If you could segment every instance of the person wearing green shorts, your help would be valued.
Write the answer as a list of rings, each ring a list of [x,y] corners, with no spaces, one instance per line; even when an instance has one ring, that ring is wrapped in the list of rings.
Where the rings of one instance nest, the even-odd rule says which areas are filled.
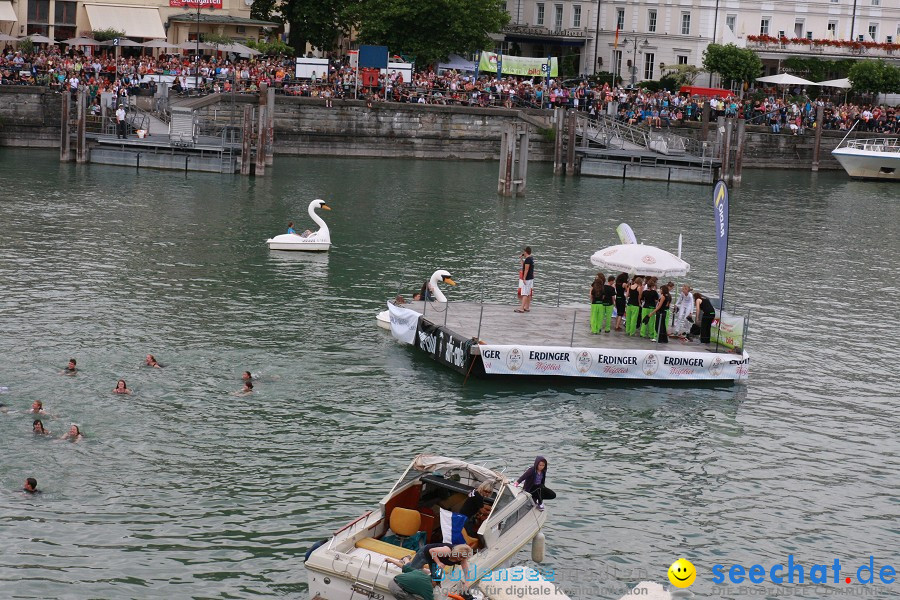
[[[643,310],[642,309],[640,331],[641,337],[652,339],[656,339],[656,321],[650,315],[655,309],[659,299],[659,295],[655,281],[651,281],[641,297]]]
[[[605,329],[606,334],[611,332],[612,316],[616,293],[614,285],[615,280],[615,276],[609,276],[603,288],[601,296],[601,301],[602,311],[600,323],[600,329]]]
[[[643,286],[643,277],[635,277],[629,286],[627,291],[628,297],[626,309],[626,324],[625,329],[626,335],[633,336],[637,333],[638,325],[638,320],[640,312],[640,297]]]
[[[602,273],[598,273],[595,279],[592,283],[590,291],[591,307],[591,312],[590,325],[592,334],[596,334],[600,333],[603,310],[602,300],[604,283],[604,277]]]

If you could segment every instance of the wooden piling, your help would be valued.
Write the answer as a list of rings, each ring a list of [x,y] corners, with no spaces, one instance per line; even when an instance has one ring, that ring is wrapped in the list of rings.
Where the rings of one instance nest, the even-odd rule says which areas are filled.
[[[267,111],[267,85],[262,83],[258,98],[257,119],[255,136],[256,141],[255,164],[255,175],[260,176],[265,175],[266,156],[267,130],[268,120],[266,115]]]
[[[266,165],[272,165],[274,162],[274,128],[275,106],[275,87],[269,87],[267,91],[267,126],[266,159]]]
[[[575,158],[576,136],[576,111],[570,110],[568,115],[566,155],[566,175],[570,176],[575,174]]]
[[[741,182],[742,174],[742,160],[744,147],[746,138],[745,124],[745,119],[738,119],[737,124],[736,146],[732,180],[734,184],[738,184]]]
[[[514,125],[511,123],[504,123],[501,132],[501,137],[500,160],[498,182],[498,194],[505,196],[509,196],[512,177],[512,159],[511,140],[514,145]]]
[[[723,154],[724,148],[725,117],[718,117],[716,123],[715,140],[716,138],[716,152],[720,161],[724,162],[724,158]],[[724,178],[724,171],[723,176]]]
[[[71,98],[67,90],[61,96],[61,127],[60,150],[60,162],[67,162],[71,160],[70,153],[70,112]]]
[[[250,173],[253,123],[252,114],[252,106],[248,104],[244,106],[242,122],[242,141],[241,162],[240,171],[241,175],[249,175]]]
[[[557,107],[554,117],[555,117],[555,135],[554,158],[554,165],[553,170],[554,174],[561,174],[563,171],[563,138],[564,116],[565,109],[562,107]]]
[[[529,129],[525,125],[519,137],[519,149],[518,178],[519,182],[516,189],[516,196],[524,196],[526,191],[527,181],[527,173],[529,153]]]
[[[819,168],[819,162],[821,139],[823,127],[824,115],[824,108],[821,104],[817,106],[816,121],[816,128],[814,146],[813,152],[812,171],[817,172]]]
[[[724,141],[722,153],[722,177],[726,179],[731,183],[732,174],[731,167],[731,153],[733,129],[734,129],[733,118],[725,118],[723,142]]]
[[[87,162],[86,124],[87,94],[87,87],[81,87],[78,91],[77,103],[76,138],[76,162],[81,163]]]

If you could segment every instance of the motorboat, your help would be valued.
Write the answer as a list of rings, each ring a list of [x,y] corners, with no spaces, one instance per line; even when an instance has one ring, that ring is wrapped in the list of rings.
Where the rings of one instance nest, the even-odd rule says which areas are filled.
[[[831,152],[851,178],[872,179],[892,181],[900,181],[900,138],[860,138],[847,141],[847,137],[852,131],[852,127],[838,146]]]
[[[431,296],[432,301],[437,302],[446,303],[447,299],[443,292],[438,287],[438,283],[442,283],[453,286],[457,285],[447,270],[439,269],[433,273],[428,283],[428,292]],[[376,324],[380,327],[387,330],[391,330],[389,310],[384,310],[376,315]]]
[[[531,559],[540,563],[544,556],[544,536],[542,531],[548,512],[540,510],[530,495],[503,476],[504,469],[430,454],[421,454],[416,457],[391,489],[376,506],[337,529],[330,537],[315,544],[307,554],[305,564],[308,572],[310,597],[331,600],[357,600],[361,598],[395,599],[387,586],[402,570],[386,560],[413,556],[420,545],[445,541],[455,543],[461,538],[476,551],[469,559],[469,574],[462,574],[460,567],[447,568],[440,584],[441,592],[460,593],[465,581],[475,585],[497,570],[507,568],[521,549],[531,543]],[[473,537],[464,532],[458,511],[473,489],[485,481],[493,483],[495,492],[486,501],[487,513]]]
[[[315,232],[307,231],[302,234],[294,233],[281,234],[267,240],[266,242],[270,250],[305,251],[319,252],[328,251],[331,245],[329,228],[321,217],[316,214],[315,209],[331,210],[322,199],[315,199],[308,205],[308,213],[311,218],[320,228]]]

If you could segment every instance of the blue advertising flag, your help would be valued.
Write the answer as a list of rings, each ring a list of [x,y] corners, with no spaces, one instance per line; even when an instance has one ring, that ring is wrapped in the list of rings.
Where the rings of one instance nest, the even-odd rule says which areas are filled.
[[[502,61],[503,57],[502,52],[498,54],[497,59],[497,79],[502,79]]]
[[[729,198],[727,186],[724,181],[720,180],[716,184],[713,194],[717,247],[718,281],[719,290],[720,308],[724,308],[724,292],[728,245],[729,223]]]

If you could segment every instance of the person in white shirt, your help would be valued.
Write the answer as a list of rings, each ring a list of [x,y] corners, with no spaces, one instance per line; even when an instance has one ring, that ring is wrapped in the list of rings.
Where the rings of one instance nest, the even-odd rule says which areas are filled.
[[[675,306],[676,313],[673,327],[675,336],[684,336],[689,333],[690,327],[687,318],[691,316],[694,309],[694,299],[690,285],[684,284],[681,289],[681,292]]]
[[[115,113],[117,128],[117,139],[126,139],[125,128],[125,119],[126,115],[124,107],[120,104],[117,109]]]

